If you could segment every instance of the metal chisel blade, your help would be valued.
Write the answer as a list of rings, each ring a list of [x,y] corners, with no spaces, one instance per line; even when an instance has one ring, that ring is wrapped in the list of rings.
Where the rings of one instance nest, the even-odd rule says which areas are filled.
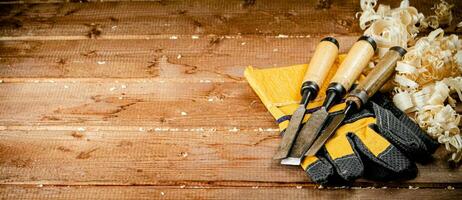
[[[342,123],[346,116],[345,112],[337,115],[333,116],[332,120],[320,134],[316,140],[313,143],[309,149],[305,154],[305,156],[313,156],[321,149],[324,144]]]
[[[293,114],[289,122],[289,124],[285,131],[278,150],[273,158],[274,159],[282,159],[287,157],[289,153],[295,138],[297,134],[305,114],[306,110],[305,106],[301,104]]]
[[[295,141],[288,157],[282,160],[281,159],[281,164],[286,165],[300,165],[305,153],[317,137],[318,133],[318,130],[322,128],[325,122],[329,115],[326,109],[323,107],[312,114],[310,118],[303,127],[300,131]]]

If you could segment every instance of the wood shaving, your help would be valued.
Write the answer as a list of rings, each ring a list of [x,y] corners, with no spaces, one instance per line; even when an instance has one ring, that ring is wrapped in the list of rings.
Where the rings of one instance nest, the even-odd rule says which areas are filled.
[[[374,9],[377,4],[377,0],[362,0],[360,1],[362,12],[357,13],[357,17],[359,17],[360,28],[365,30],[364,34],[372,37],[377,43],[379,58],[384,56],[390,47],[395,46],[400,46],[406,48],[409,42],[413,41],[420,29],[415,25],[421,22],[424,17],[424,15],[418,12],[416,8],[409,6],[409,1],[405,0],[401,1],[400,7],[391,9],[389,5],[380,4],[375,11]]]
[[[434,15],[429,16],[423,20],[422,20],[421,24],[421,28],[425,28],[430,27],[434,29],[438,28],[438,27],[446,25],[450,25],[453,19],[452,13],[451,9],[455,6],[453,4],[449,4],[444,0],[440,0],[440,2],[436,4],[432,7],[432,10],[434,10]]]
[[[445,146],[446,150],[451,153],[450,161],[459,162],[462,157],[462,140],[460,130],[458,126],[461,119],[461,115],[457,114],[455,110],[456,101],[462,101],[462,42],[457,35],[444,36],[444,32],[441,28],[433,31],[426,37],[420,38],[413,46],[408,49],[408,53],[404,56],[403,60],[398,62],[396,69],[397,73],[394,79],[396,85],[394,92],[393,101],[398,108],[408,113],[415,112],[414,118],[421,128],[429,135]],[[457,94],[458,100],[452,98],[450,94]]]
[[[462,101],[462,46],[462,42],[457,35],[444,36],[444,31],[438,28],[442,25],[449,25],[453,19],[451,10],[454,6],[442,0],[431,8],[436,14],[426,17],[415,8],[409,5],[409,0],[402,0],[400,6],[392,9],[389,5],[378,5],[378,0],[360,0],[362,12],[357,13],[356,17],[359,18],[359,24],[365,35],[371,36],[377,42],[378,52],[376,60],[380,58],[393,46],[400,46],[406,48],[411,45],[403,59],[397,63],[396,74],[393,81],[395,85],[393,101],[397,107],[407,113],[415,113],[414,119],[419,125],[429,135],[445,146],[446,150],[451,153],[450,161],[459,162],[462,158],[462,137],[458,126],[461,119],[460,115],[455,112],[456,101]],[[424,29],[429,27],[435,29],[427,36],[414,41],[420,29]],[[451,94],[457,93],[458,99],[452,99]],[[462,22],[456,26],[462,26]],[[369,66],[374,67],[373,62]]]

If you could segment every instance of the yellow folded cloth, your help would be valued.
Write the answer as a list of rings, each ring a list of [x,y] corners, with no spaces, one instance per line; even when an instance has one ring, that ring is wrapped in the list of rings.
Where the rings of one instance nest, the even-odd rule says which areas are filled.
[[[301,99],[301,87],[304,75],[309,66],[306,64],[302,64],[285,67],[263,69],[256,69],[251,66],[247,67],[244,73],[244,75],[250,85],[259,97],[265,106],[277,121],[280,130],[283,131],[288,125],[291,116],[299,104]],[[325,90],[329,84],[329,80],[333,77],[339,65],[345,57],[345,55],[340,55],[336,60],[322,86],[320,86],[320,90],[315,100],[309,103],[308,108],[308,114],[321,106],[325,97]],[[305,121],[310,117],[307,115],[304,120]]]

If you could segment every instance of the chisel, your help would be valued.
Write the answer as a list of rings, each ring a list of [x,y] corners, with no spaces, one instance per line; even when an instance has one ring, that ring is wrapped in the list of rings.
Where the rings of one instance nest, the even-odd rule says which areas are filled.
[[[345,117],[356,111],[359,111],[363,105],[367,102],[369,98],[377,92],[386,82],[392,75],[395,69],[397,61],[401,60],[401,59],[407,51],[404,48],[397,46],[390,48],[390,49],[365,79],[359,83],[359,85],[347,95],[346,100],[346,106],[342,113],[334,116],[332,120],[321,133],[319,137],[315,140],[313,144],[305,154],[307,156],[312,156],[316,154],[323,145],[342,123]]]
[[[362,36],[355,43],[350,50],[332,79],[326,91],[326,97],[321,108],[312,114],[310,118],[300,131],[294,143],[289,156],[281,161],[281,164],[286,165],[300,165],[302,159],[305,153],[316,138],[317,137],[318,129],[321,129],[323,125],[329,116],[328,111],[334,104],[338,102],[351,87],[363,70],[368,64],[376,49],[376,42],[370,37],[366,36]]]
[[[336,59],[337,58],[339,45],[337,40],[331,37],[327,37],[322,39],[316,48],[313,56],[310,61],[309,66],[304,76],[301,91],[302,98],[299,106],[293,114],[285,131],[280,145],[273,159],[282,159],[287,157],[298,132],[301,124],[305,115],[306,109],[308,102],[316,97],[320,86],[322,86],[323,82]]]

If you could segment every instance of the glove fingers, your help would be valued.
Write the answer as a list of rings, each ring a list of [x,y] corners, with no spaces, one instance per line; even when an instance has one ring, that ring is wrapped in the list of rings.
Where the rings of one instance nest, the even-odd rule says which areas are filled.
[[[372,108],[377,115],[380,128],[382,129],[381,125],[391,125],[391,129],[386,126],[382,128],[390,131],[380,132],[388,139],[405,153],[418,161],[424,162],[429,160],[431,156],[439,146],[438,142],[429,137],[424,131],[403,112],[399,109],[390,101],[382,95],[375,95],[371,100],[373,101]],[[403,127],[408,130],[403,132],[399,127]],[[400,123],[400,126],[395,124]]]
[[[366,177],[374,179],[385,180],[407,178],[411,178],[415,177],[417,173],[417,169],[414,163],[411,161],[401,152],[395,147],[375,132],[369,131],[367,140],[360,135],[350,134],[348,135],[348,139],[353,142],[357,151],[360,155],[364,164],[368,170],[364,174]]]
[[[409,127],[409,122],[404,123],[399,119],[395,117],[392,112],[383,108],[376,104],[374,104],[373,107],[377,120],[377,128],[382,135],[383,136],[406,154],[415,159],[419,160],[424,158],[428,158],[431,154],[427,149],[426,145],[422,141],[422,140],[415,135],[419,134],[423,134],[419,132],[415,134]]]
[[[313,156],[309,157],[306,157],[303,161],[301,165],[302,167],[313,182],[315,182],[321,184],[327,183],[334,173],[334,170],[332,165],[324,158],[320,156]]]
[[[346,137],[346,134],[342,134],[344,128],[340,128],[337,132],[325,145],[326,153],[326,157],[331,164],[333,165],[337,175],[341,178],[347,181],[355,180],[363,175],[364,167],[359,156],[352,147],[353,143],[350,143]]]
[[[403,124],[404,125],[409,128],[410,131],[415,134],[418,138],[422,140],[422,141],[426,147],[426,152],[428,152],[430,154],[434,153],[439,146],[439,143],[435,140],[431,139],[420,127],[407,116],[405,115],[403,115],[399,117],[399,119]]]

